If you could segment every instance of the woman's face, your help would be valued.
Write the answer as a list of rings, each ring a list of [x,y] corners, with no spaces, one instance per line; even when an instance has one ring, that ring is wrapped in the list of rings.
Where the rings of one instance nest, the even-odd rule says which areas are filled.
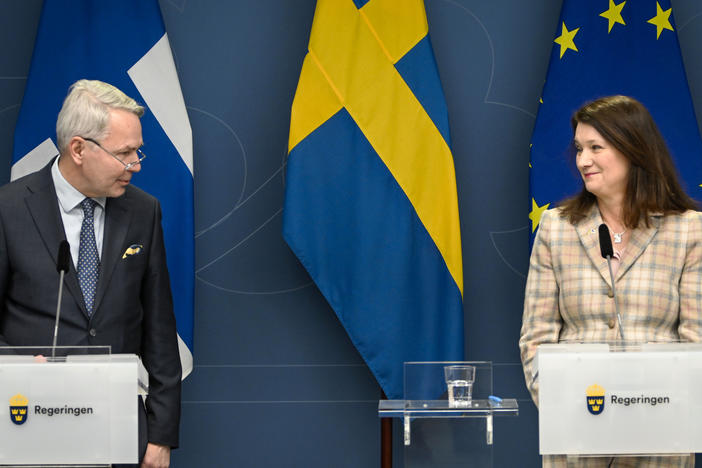
[[[601,200],[620,203],[624,201],[630,166],[629,160],[606,140],[600,134],[595,128],[588,124],[578,123],[575,133],[574,144],[577,152],[576,159],[576,164],[587,190]]]

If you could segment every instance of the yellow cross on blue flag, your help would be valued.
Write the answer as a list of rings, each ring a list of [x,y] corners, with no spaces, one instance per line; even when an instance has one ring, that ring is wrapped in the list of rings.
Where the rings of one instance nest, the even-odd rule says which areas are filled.
[[[543,211],[556,206],[558,202],[580,191],[582,183],[575,167],[570,118],[575,111],[587,102],[600,97],[619,94],[631,96],[640,101],[648,108],[666,140],[687,193],[697,200],[702,199],[702,145],[682,60],[671,6],[669,0],[600,0],[594,1],[564,0],[545,84],[533,134],[530,165],[530,213],[532,240]]]
[[[423,0],[318,0],[307,53],[304,61],[292,108],[283,223],[283,235],[339,318],[353,342],[389,398],[402,398],[404,361],[463,360],[462,256],[456,185],[446,106],[429,38]]]

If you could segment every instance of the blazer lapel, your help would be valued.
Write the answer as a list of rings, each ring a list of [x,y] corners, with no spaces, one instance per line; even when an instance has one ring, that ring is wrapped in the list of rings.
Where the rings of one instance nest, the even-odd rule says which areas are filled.
[[[654,215],[650,217],[651,221],[651,226],[647,228],[643,227],[637,228],[632,231],[619,268],[614,281],[617,281],[624,275],[643,252],[650,243],[659,229],[663,217],[659,215]]]
[[[120,251],[124,243],[131,219],[131,215],[128,209],[128,193],[123,196],[118,198],[107,198],[106,206],[104,232],[100,272],[94,304],[94,314],[99,312],[99,307],[109,284],[112,275],[122,252]]]
[[[576,229],[578,235],[581,243],[589,258],[607,284],[611,287],[611,280],[606,259],[602,258],[599,242],[599,227],[602,221],[599,211],[595,205],[588,216],[577,224]]]
[[[55,189],[51,177],[51,169],[54,160],[41,171],[39,183],[26,186],[32,194],[25,198],[25,202],[41,237],[53,261],[57,262],[58,247],[60,242],[66,240],[65,233]],[[73,262],[69,262],[69,270],[63,278],[69,292],[79,305],[83,313],[87,316],[82,293],[79,286]]]

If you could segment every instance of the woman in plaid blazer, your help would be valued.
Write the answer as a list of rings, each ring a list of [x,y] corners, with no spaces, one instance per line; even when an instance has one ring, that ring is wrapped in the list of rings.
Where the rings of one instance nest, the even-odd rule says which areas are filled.
[[[603,222],[609,227],[615,252],[612,262],[623,329],[628,342],[670,341],[677,340],[698,342],[702,333],[702,213],[697,212],[695,202],[686,195],[678,182],[673,163],[662,137],[649,113],[641,103],[626,96],[613,96],[596,100],[577,111],[571,120],[575,137],[576,165],[584,183],[581,193],[565,202],[558,208],[546,211],[542,216],[532,251],[526,288],[523,321],[519,345],[527,385],[534,400],[538,405],[538,385],[533,360],[539,344],[566,341],[605,342],[620,338],[607,262],[602,258],[599,246],[598,228]],[[608,457],[584,458],[568,464],[564,456],[544,456],[543,466],[616,467],[694,467],[694,455],[680,457]]]

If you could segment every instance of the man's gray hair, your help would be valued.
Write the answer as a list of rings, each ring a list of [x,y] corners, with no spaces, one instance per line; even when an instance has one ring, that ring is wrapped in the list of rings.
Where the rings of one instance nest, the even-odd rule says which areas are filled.
[[[56,129],[58,146],[61,153],[65,151],[71,139],[75,136],[90,138],[100,141],[106,134],[111,110],[120,109],[130,112],[140,117],[144,114],[144,107],[115,87],[107,83],[96,80],[87,80],[83,79],[76,82],[69,88],[69,92],[58,115]]]

